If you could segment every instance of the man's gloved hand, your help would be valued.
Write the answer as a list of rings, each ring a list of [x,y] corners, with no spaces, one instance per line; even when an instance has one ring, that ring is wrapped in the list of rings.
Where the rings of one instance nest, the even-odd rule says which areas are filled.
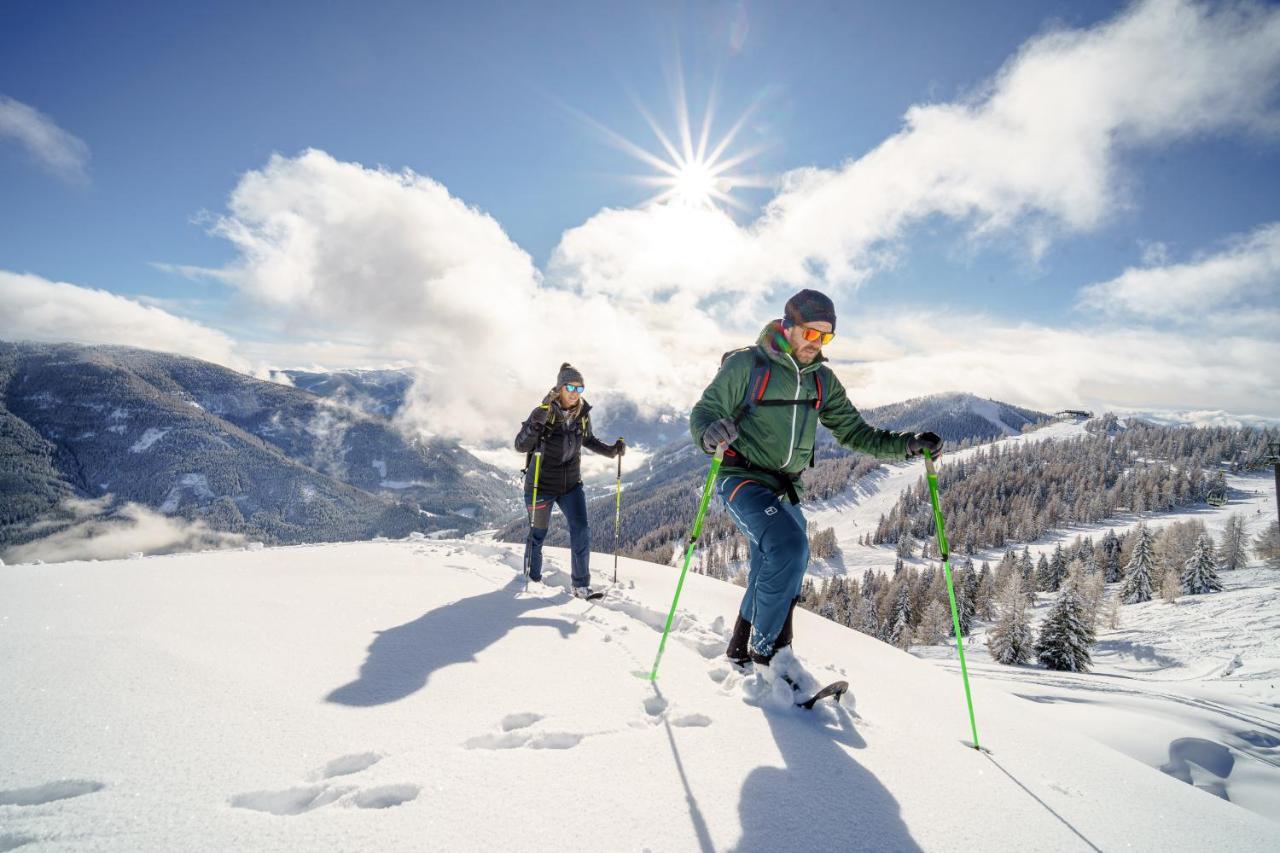
[[[738,431],[736,425],[731,418],[723,418],[714,422],[706,428],[701,438],[702,446],[707,453],[714,453],[721,443],[729,444],[738,437]]]
[[[625,455],[626,446],[623,437],[616,440],[613,446],[614,458],[615,458]]]
[[[920,455],[924,450],[928,450],[933,458],[937,458],[941,453],[943,442],[940,436],[933,432],[921,432],[908,439],[907,450],[909,457]]]

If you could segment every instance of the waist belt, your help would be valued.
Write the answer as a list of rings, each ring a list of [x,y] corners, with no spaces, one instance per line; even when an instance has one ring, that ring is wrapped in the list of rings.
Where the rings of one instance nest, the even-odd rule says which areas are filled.
[[[784,492],[791,504],[796,505],[800,504],[800,498],[794,484],[800,480],[800,475],[756,465],[739,452],[730,447],[724,453],[724,464],[730,467],[772,475],[784,484]]]

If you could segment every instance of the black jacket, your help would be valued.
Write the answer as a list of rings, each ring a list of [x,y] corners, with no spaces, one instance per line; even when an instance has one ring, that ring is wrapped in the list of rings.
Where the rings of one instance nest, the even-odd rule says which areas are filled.
[[[552,402],[550,409],[536,408],[523,423],[514,443],[515,450],[529,454],[536,450],[541,437],[542,455],[538,485],[539,496],[553,498],[567,493],[581,483],[580,466],[581,449],[585,447],[599,454],[612,458],[617,455],[614,446],[601,442],[592,434],[589,416],[591,406],[583,399],[580,412],[575,419],[567,420],[559,407]],[[525,487],[527,493],[531,488],[536,467],[531,463],[526,471]],[[547,424],[540,423],[542,412],[549,412]]]

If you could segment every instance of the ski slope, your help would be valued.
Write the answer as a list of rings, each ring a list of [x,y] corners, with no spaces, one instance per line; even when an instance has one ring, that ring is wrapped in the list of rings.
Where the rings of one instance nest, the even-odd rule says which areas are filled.
[[[689,576],[657,684],[646,680],[676,580],[671,568],[623,559],[620,583],[599,603],[571,599],[563,589],[568,555],[548,548],[548,585],[522,594],[516,550],[492,543],[417,539],[155,557],[124,561],[0,567],[0,720],[0,849],[32,850],[741,850],[1280,850],[1280,825],[1185,784],[1059,725],[1047,709],[980,682],[974,689],[987,755],[971,749],[960,681],[948,671],[807,613],[797,612],[799,662],[816,682],[847,677],[853,689],[843,704],[807,713],[779,704],[766,681],[733,673],[719,658],[741,589],[701,576]],[[596,554],[596,581],[608,559]]]
[[[830,563],[814,562],[811,566],[812,574],[837,574],[855,571],[859,574],[867,568],[879,571],[892,571],[897,556],[892,546],[865,546],[858,544],[858,538],[868,533],[874,533],[881,517],[890,514],[902,493],[924,478],[926,469],[922,458],[908,461],[882,464],[881,468],[864,477],[843,492],[825,501],[806,501],[804,507],[810,531],[833,527],[843,559]],[[989,444],[944,454],[937,463],[939,469],[951,461],[967,459],[995,444],[1017,444],[1077,438],[1086,435],[1082,421],[1056,422],[1032,432],[1009,437]]]

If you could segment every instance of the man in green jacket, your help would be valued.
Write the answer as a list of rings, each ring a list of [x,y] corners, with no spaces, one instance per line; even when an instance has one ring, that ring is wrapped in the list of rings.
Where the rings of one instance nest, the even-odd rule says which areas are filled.
[[[791,644],[793,614],[809,557],[806,521],[799,507],[800,475],[812,460],[818,423],[825,425],[843,447],[888,459],[902,459],[928,450],[936,456],[943,442],[934,432],[900,434],[867,425],[848,397],[820,351],[834,336],[836,319],[833,302],[821,292],[805,289],[787,301],[782,319],[768,323],[753,346],[727,353],[716,376],[691,412],[690,427],[694,442],[710,455],[721,444],[728,445],[715,489],[731,517],[750,543],[750,566],[747,587],[726,655],[741,668],[749,662],[767,665],[777,650]]]

